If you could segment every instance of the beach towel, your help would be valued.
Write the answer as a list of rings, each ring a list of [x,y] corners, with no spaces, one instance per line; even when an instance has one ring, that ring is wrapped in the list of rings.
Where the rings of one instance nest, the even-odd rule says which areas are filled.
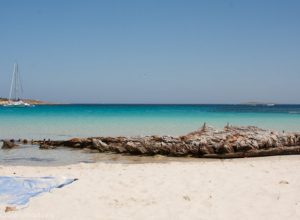
[[[45,192],[49,192],[55,188],[60,188],[71,183],[77,179],[73,179],[58,177],[18,177],[0,176],[0,205],[21,206],[27,205],[31,197],[34,197],[40,194]]]

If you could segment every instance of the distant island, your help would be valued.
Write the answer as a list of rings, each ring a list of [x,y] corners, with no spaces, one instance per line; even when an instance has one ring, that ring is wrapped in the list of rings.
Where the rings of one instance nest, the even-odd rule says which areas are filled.
[[[241,105],[263,105],[272,106],[276,104],[277,103],[267,102],[259,102],[251,101],[253,102],[249,102],[241,103]]]

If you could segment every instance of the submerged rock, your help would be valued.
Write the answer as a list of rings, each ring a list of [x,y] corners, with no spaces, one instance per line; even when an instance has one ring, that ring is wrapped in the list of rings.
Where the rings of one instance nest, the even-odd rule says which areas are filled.
[[[2,143],[3,141],[2,149],[10,149],[18,146],[18,144],[16,144],[14,140],[3,140]]]
[[[55,149],[56,147],[56,146],[45,144],[47,143],[41,143],[39,148],[42,149]]]

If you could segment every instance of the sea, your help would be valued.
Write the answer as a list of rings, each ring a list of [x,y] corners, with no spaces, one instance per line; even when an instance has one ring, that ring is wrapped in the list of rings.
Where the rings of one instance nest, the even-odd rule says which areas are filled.
[[[199,128],[205,123],[218,129],[222,129],[228,122],[230,125],[243,126],[252,125],[267,129],[291,131],[300,131],[300,105],[276,105],[272,106],[262,105],[161,105],[91,105],[75,104],[73,105],[41,105],[33,107],[20,108],[0,107],[0,139],[20,138],[33,139],[65,139],[75,137],[110,136],[128,136],[151,135],[183,135]]]
[[[70,105],[40,105],[33,107],[20,108],[0,107],[0,139],[53,139],[57,140],[78,137],[111,136],[133,136],[156,135],[183,135],[198,129],[205,123],[218,129],[222,129],[227,124],[238,126],[246,126],[250,125],[272,130],[283,131],[293,131],[300,132],[300,105],[274,105],[270,106],[266,105],[190,105],[123,105],[111,104],[74,104]],[[79,162],[88,162],[93,160],[90,154],[83,154],[76,151],[65,149],[60,151],[60,153],[47,153],[47,155],[37,148],[25,145],[20,149],[16,149],[7,151],[0,153],[0,164],[9,164],[22,165],[27,164],[34,165],[57,164],[61,164]],[[100,160],[106,160],[104,155]]]

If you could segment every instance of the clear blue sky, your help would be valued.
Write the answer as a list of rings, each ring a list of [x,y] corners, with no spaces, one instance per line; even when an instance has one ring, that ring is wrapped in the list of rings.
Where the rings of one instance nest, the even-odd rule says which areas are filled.
[[[261,101],[283,103],[300,103],[300,0],[238,0],[234,1],[168,0],[111,0],[99,1],[28,0],[24,1],[10,0],[0,0],[0,96],[8,96],[13,63],[16,59],[20,66],[25,97],[60,102],[93,103],[237,103],[249,101]]]

